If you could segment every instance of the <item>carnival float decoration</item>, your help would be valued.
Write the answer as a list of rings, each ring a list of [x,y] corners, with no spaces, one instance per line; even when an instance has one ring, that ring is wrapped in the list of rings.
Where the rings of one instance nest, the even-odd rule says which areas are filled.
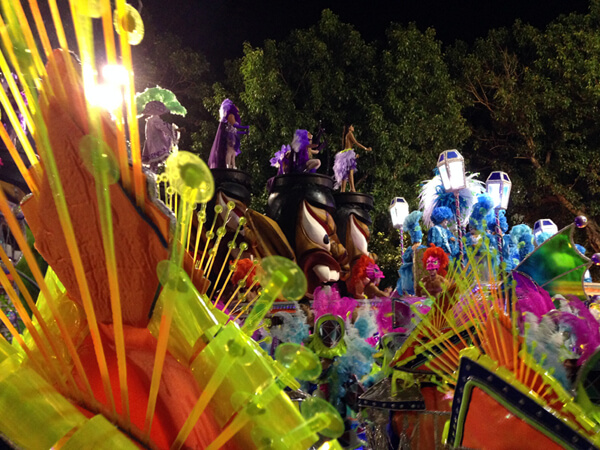
[[[525,226],[513,227],[511,234],[517,246],[511,250],[517,262],[512,270],[506,259],[500,263],[497,227],[499,222],[503,233],[509,228],[502,224],[502,211],[497,215],[488,213],[493,206],[486,194],[478,194],[470,219],[471,236],[465,241],[465,258],[452,261],[441,292],[432,294],[423,287],[424,301],[432,308],[428,311],[414,307],[406,312],[407,296],[395,301],[405,315],[413,315],[416,326],[409,334],[399,334],[392,348],[398,348],[389,365],[393,368],[390,375],[365,392],[359,399],[369,443],[375,448],[438,448],[444,444],[460,448],[538,448],[542,445],[552,448],[595,448],[599,445],[597,434],[600,425],[595,414],[597,380],[590,375],[597,365],[595,356],[600,345],[598,320],[586,305],[588,297],[584,289],[584,280],[589,267],[600,262],[598,255],[588,259],[574,242],[574,232],[588,223],[584,217],[577,217],[572,224],[550,237],[534,251],[531,229]],[[382,341],[394,342],[383,336]]]
[[[221,103],[219,125],[207,165],[196,155],[177,148],[177,129],[160,118],[164,113],[186,114],[172,92],[155,86],[136,96],[130,48],[144,37],[143,23],[136,9],[120,0],[112,12],[109,2],[69,2],[77,46],[70,49],[59,9],[50,1],[52,27],[60,46],[53,49],[36,1],[26,11],[19,0],[0,0],[2,14],[0,23],[3,120],[0,129],[2,163],[20,173],[12,178],[0,177],[1,285],[12,307],[0,315],[9,338],[0,338],[0,434],[13,446],[25,448],[220,448],[325,449],[366,447],[377,448],[594,448],[600,446],[599,309],[582,287],[591,264],[600,264],[600,254],[587,258],[574,234],[588,222],[581,216],[560,232],[550,219],[540,219],[532,229],[522,223],[509,229],[506,213],[511,184],[506,172],[493,172],[484,184],[465,172],[464,160],[456,149],[439,155],[435,177],[421,185],[418,211],[409,212],[405,198],[393,199],[402,208],[393,225],[400,231],[402,264],[396,292],[379,287],[384,275],[369,247],[374,198],[355,189],[356,148],[372,151],[355,140],[353,125],[344,130],[344,150],[335,156],[334,177],[318,173],[324,148],[323,133],[299,129],[270,162],[278,171],[270,183],[266,215],[251,209],[251,176],[235,165],[248,129],[230,98]],[[95,41],[104,43],[108,70],[97,70]],[[147,115],[144,145],[141,140],[138,116]],[[408,231],[412,245],[404,252],[403,232]]]
[[[276,255],[254,263],[261,289],[247,307],[242,327],[217,304],[238,301],[237,291],[225,298],[225,289],[214,289],[228,283],[243,252],[217,267],[215,261],[228,221],[206,233],[208,245],[200,252],[192,247],[205,222],[201,219],[192,227],[196,209],[204,213],[216,189],[209,167],[195,155],[182,151],[169,155],[164,174],[171,198],[170,209],[158,199],[155,178],[142,170],[142,155],[136,110],[130,45],[140,41],[144,29],[134,8],[119,0],[113,15],[108,3],[70,2],[81,65],[70,54],[59,10],[50,8],[60,48],[52,48],[36,2],[32,4],[33,30],[19,1],[3,1],[0,68],[8,81],[8,91],[0,90],[0,101],[27,157],[27,165],[2,124],[0,135],[31,193],[22,203],[22,211],[35,239],[35,247],[49,265],[44,275],[13,211],[0,190],[0,208],[42,294],[33,299],[15,266],[2,249],[0,256],[7,272],[0,271],[0,281],[26,329],[21,335],[2,311],[0,319],[12,335],[13,345],[1,338],[0,433],[14,445],[25,448],[140,448],[306,448],[319,439],[317,433],[334,439],[344,431],[339,414],[321,399],[307,399],[299,412],[282,388],[298,388],[297,379],[315,379],[322,370],[317,358],[306,348],[291,344],[279,345],[272,360],[251,337],[277,297],[296,301],[306,292],[306,278],[291,260]],[[99,93],[94,50],[93,18],[101,19],[108,64],[117,64],[117,53],[112,26],[114,22],[119,39],[120,56],[128,80],[123,84],[125,114],[120,106],[109,113],[91,102]],[[21,127],[17,111],[24,117],[35,144],[35,149]],[[33,41],[34,28],[41,41],[41,54]],[[232,251],[238,244],[233,237],[226,247]],[[9,276],[26,300],[22,303]],[[227,201],[227,212],[234,210],[235,203]],[[338,448],[334,440],[322,448]],[[215,215],[221,214],[222,205],[216,204]],[[235,290],[245,289],[242,281]]]

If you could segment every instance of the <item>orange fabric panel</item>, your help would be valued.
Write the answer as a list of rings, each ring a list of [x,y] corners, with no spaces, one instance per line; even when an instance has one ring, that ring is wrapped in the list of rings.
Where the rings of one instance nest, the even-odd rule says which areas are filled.
[[[181,364],[167,352],[164,366],[151,433],[151,439],[160,448],[169,448],[199,396],[201,392],[189,368]],[[156,340],[148,330],[125,326],[124,330],[127,353],[127,365],[128,387],[131,421],[138,429],[143,430],[156,348]],[[91,338],[88,336],[78,351],[93,391],[98,401],[108,406],[102,383]],[[112,325],[101,325],[101,333],[117,412],[121,413],[121,402],[116,355]],[[204,448],[219,434],[219,427],[212,418],[209,405],[186,442],[187,448]],[[79,385],[84,388],[75,371],[74,376]]]
[[[85,111],[77,108],[83,100],[83,94],[77,82],[68,83],[68,76],[62,60],[62,53],[55,53],[60,74],[69,94],[70,103],[61,103],[58,98],[52,96],[42,109],[65,195],[96,315],[99,322],[108,323],[112,321],[109,290],[94,178],[84,165],[80,156],[79,143],[89,128]],[[156,272],[157,263],[168,258],[168,251],[156,230],[138,213],[133,202],[118,184],[113,184],[110,188],[116,254],[123,318],[124,324],[141,327],[147,326],[149,312],[159,284]],[[39,195],[24,202],[22,208],[36,240],[36,247],[42,256],[53,268],[73,300],[81,304],[81,296],[53,197],[46,171],[42,180]],[[113,124],[107,116],[103,116],[106,142],[111,149],[117,148],[116,131]],[[57,84],[50,71],[50,84]],[[39,151],[42,155],[45,150],[40,147]]]
[[[397,435],[403,434],[410,437],[411,448],[415,450],[428,450],[438,448],[441,438],[445,421],[450,417],[439,416],[410,411],[398,411],[393,414],[393,424],[394,430]],[[423,387],[421,390],[427,411],[440,411],[449,412],[451,409],[451,400],[434,387]],[[434,421],[438,421],[437,430]]]
[[[481,389],[473,388],[464,427],[462,446],[469,448],[473,448],[489,450],[536,450],[540,449],[549,450],[560,450],[564,448],[556,443],[536,429],[514,415]]]

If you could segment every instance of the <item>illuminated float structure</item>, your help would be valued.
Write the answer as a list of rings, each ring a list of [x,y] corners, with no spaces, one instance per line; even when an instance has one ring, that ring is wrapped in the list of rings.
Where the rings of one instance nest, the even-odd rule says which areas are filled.
[[[49,5],[61,49],[52,49],[36,3],[31,3],[33,22],[42,44],[40,55],[20,1],[3,1],[0,68],[8,81],[9,92],[0,91],[0,101],[29,160],[26,164],[2,125],[0,135],[31,193],[21,205],[36,241],[35,246],[50,266],[44,276],[4,193],[0,190],[0,207],[42,293],[37,299],[32,298],[10,259],[0,250],[3,264],[26,299],[22,303],[7,275],[0,270],[0,281],[27,329],[21,336],[2,312],[0,318],[12,334],[14,346],[0,338],[0,434],[14,445],[25,448],[224,448],[305,448],[318,440],[316,432],[334,438],[344,430],[339,416],[325,401],[307,400],[299,411],[282,390],[284,386],[297,387],[296,379],[312,379],[320,374],[320,363],[310,351],[297,346],[279,346],[274,362],[250,337],[277,297],[299,299],[306,290],[306,280],[296,265],[286,258],[262,259],[258,272],[262,289],[242,327],[215,307],[217,300],[205,294],[203,273],[215,261],[216,251],[197,255],[187,250],[203,222],[192,228],[196,206],[202,212],[214,194],[214,181],[209,169],[197,156],[181,151],[168,158],[165,177],[177,203],[174,216],[156,200],[154,179],[142,172],[140,139],[136,115],[130,45],[139,42],[144,33],[139,14],[122,0],[117,1],[114,17],[108,2],[70,2],[82,67],[70,55],[60,15],[54,2]],[[116,64],[117,54],[113,32],[113,17],[127,80],[117,91],[125,94],[125,115],[120,105],[110,115],[87,101],[99,98],[95,67],[93,18],[102,20],[108,64]],[[10,94],[36,143],[35,150],[21,128]],[[25,92],[27,104],[12,77],[13,70]],[[217,239],[227,232],[219,226],[214,233]],[[339,448],[334,440],[322,448]]]

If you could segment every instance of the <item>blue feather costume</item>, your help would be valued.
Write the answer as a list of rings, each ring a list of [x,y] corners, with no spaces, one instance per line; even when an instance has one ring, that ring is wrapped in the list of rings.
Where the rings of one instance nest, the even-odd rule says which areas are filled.
[[[396,287],[396,291],[401,295],[415,295],[414,282],[413,262],[414,248],[415,244],[420,248],[425,246],[419,245],[422,241],[423,235],[420,225],[420,220],[423,214],[421,211],[412,211],[407,217],[403,225],[404,229],[408,231],[413,245],[406,250],[402,256],[403,263],[398,271],[399,277]]]

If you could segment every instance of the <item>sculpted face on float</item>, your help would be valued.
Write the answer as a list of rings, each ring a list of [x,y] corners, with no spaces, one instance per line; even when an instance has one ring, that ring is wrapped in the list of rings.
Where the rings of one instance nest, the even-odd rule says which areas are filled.
[[[338,281],[340,277],[340,264],[344,264],[347,259],[346,249],[340,242],[336,233],[336,227],[333,217],[325,210],[314,206],[303,200],[299,208],[296,232],[296,257],[306,276],[309,284],[308,292],[311,293],[318,286],[325,283]]]
[[[362,254],[369,256],[368,248],[368,244],[370,237],[370,232],[367,224],[361,221],[353,214],[351,214],[348,220],[348,224],[346,234],[346,249],[348,253],[349,259],[351,262],[359,258]]]

